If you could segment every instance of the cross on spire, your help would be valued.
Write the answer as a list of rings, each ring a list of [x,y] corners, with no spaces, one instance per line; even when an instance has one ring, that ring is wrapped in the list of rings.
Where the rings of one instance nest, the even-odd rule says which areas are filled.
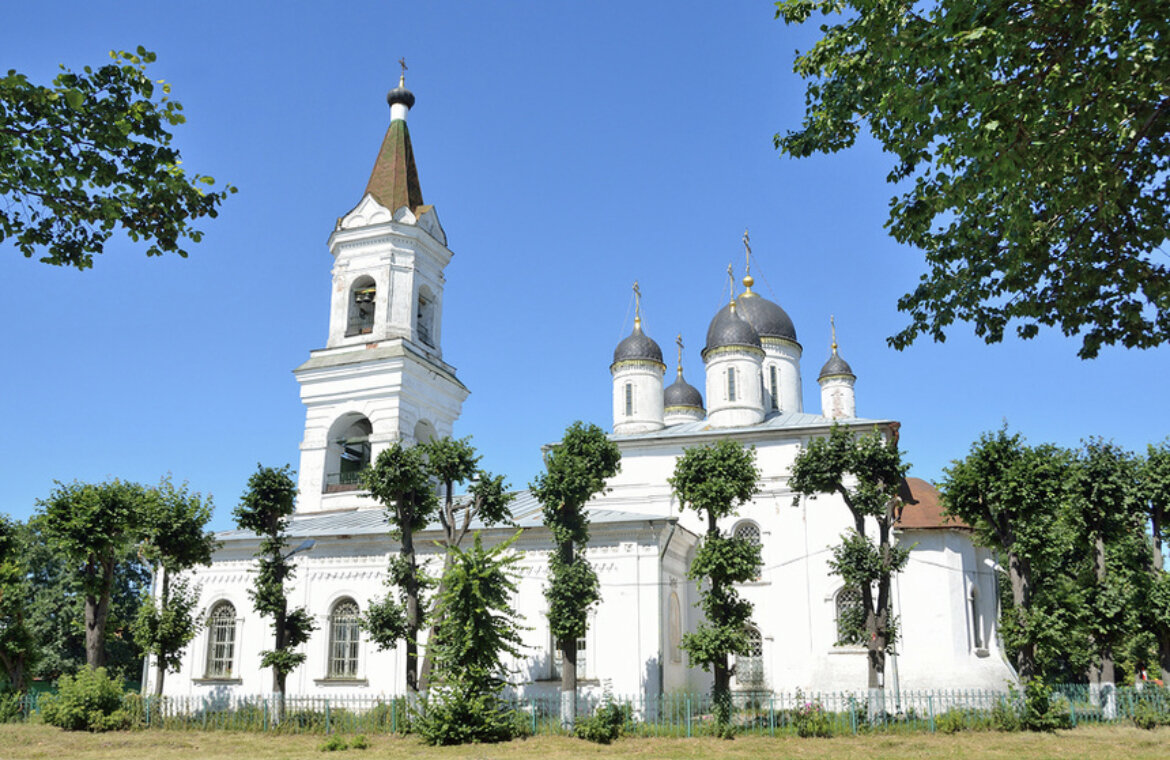
[[[746,267],[746,274],[750,276],[750,261],[752,253],[748,229],[746,228],[742,238],[745,249]]]
[[[734,284],[733,265],[729,262],[727,269],[727,273],[729,280],[730,303],[733,311],[734,309],[736,296],[734,290]]]
[[[400,79],[400,86],[404,86],[405,73],[408,68],[404,57],[401,57],[398,61],[401,68]]]
[[[681,333],[679,333],[676,339],[676,343],[678,347],[678,365],[677,363],[679,377],[681,378],[682,374],[682,354],[684,345]]]
[[[831,347],[833,354],[836,354],[838,346],[837,342],[835,324],[835,318],[832,314],[830,317],[831,327]]]
[[[639,329],[641,325],[640,308],[640,300],[641,294],[639,284],[636,279],[633,285],[633,290],[635,298],[635,326]]]

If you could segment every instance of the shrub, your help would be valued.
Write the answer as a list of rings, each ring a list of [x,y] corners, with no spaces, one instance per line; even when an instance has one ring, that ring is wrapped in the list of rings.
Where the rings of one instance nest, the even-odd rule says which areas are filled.
[[[804,702],[795,710],[794,720],[798,735],[802,737],[817,737],[826,738],[832,735],[831,723],[828,715],[818,699]]]
[[[959,709],[951,708],[935,717],[935,727],[936,731],[948,734],[958,733],[966,728],[966,717],[963,711]]]
[[[428,743],[434,745],[450,745],[468,743],[490,743],[508,741],[516,737],[519,722],[514,712],[493,693],[483,693],[474,688],[463,688],[458,686],[440,691],[433,690],[428,698],[420,701],[420,709],[413,715],[412,728]]]
[[[24,715],[24,708],[26,695],[22,692],[10,691],[0,691],[0,723],[16,722],[22,719]]]
[[[1031,731],[1039,731],[1052,732],[1059,728],[1070,728],[1069,702],[1063,698],[1053,699],[1051,686],[1036,678],[1032,678],[1024,687],[1023,712],[1020,719],[1021,727]]]
[[[608,700],[594,711],[593,715],[577,722],[575,726],[575,733],[579,738],[601,744],[609,744],[624,734],[626,726],[631,716],[631,707],[627,704],[619,704]]]
[[[1000,699],[993,707],[991,713],[991,721],[993,729],[1003,732],[1015,732],[1021,729],[1020,715],[1017,706],[1017,695],[1013,687],[1011,688],[1008,697]]]
[[[340,751],[348,749],[349,745],[341,736],[334,734],[326,739],[319,747],[320,751],[325,752]]]
[[[123,688],[121,678],[110,678],[105,668],[92,669],[87,667],[77,673],[76,677],[62,676],[58,684],[58,693],[41,700],[41,714],[46,723],[70,730],[106,731],[127,728],[130,723],[130,716],[123,708]]]
[[[370,744],[367,738],[364,734],[359,734],[350,741],[350,748],[360,750],[369,749]]]
[[[1152,730],[1161,725],[1170,725],[1170,713],[1160,709],[1151,702],[1143,699],[1136,703],[1132,718],[1135,725],[1141,729]]]

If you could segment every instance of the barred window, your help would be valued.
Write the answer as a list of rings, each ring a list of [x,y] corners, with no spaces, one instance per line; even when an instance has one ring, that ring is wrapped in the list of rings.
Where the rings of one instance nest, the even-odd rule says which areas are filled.
[[[779,410],[778,382],[778,373],[776,365],[770,365],[770,372],[771,406],[773,410]]]
[[[865,610],[860,589],[848,586],[843,588],[837,593],[835,604],[836,610],[837,646],[856,646],[865,644]]]
[[[735,663],[735,674],[736,680],[740,686],[761,686],[764,682],[762,637],[758,629],[749,625],[746,631],[748,642],[746,653],[737,655]]]
[[[984,645],[982,631],[982,622],[978,602],[978,595],[976,589],[972,587],[969,600],[972,624],[973,644],[976,649],[981,649]]]
[[[233,678],[236,632],[236,610],[230,602],[221,601],[213,607],[208,620],[208,644],[206,674],[206,678]]]
[[[578,679],[585,680],[591,677],[592,673],[588,656],[586,636],[577,639],[576,661],[577,665],[576,674]],[[560,641],[553,639],[553,653],[551,675],[553,679],[560,679],[562,675],[563,654]]]
[[[335,604],[330,615],[329,649],[330,653],[328,676],[332,678],[355,678],[358,674],[358,657],[360,638],[358,605],[351,599],[345,598]]]
[[[755,522],[749,521],[744,521],[737,524],[734,529],[733,534],[735,539],[748,541],[760,545],[761,543],[761,534],[759,526]]]
[[[629,417],[633,415],[633,387],[632,383],[626,383],[624,388],[625,400],[625,416]]]
[[[732,402],[736,401],[736,370],[733,368],[729,368],[727,372],[727,391],[728,401]]]

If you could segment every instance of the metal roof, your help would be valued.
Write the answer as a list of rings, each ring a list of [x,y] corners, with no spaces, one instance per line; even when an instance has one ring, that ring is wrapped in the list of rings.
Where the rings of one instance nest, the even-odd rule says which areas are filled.
[[[751,425],[731,427],[712,427],[708,420],[698,420],[675,425],[659,430],[645,433],[609,436],[614,440],[648,440],[694,436],[704,436],[725,437],[740,434],[763,433],[771,431],[795,432],[805,428],[827,428],[835,423],[855,427],[883,425],[889,424],[891,420],[860,418],[846,418],[832,419],[821,415],[799,412],[778,412],[770,414],[763,422]]]

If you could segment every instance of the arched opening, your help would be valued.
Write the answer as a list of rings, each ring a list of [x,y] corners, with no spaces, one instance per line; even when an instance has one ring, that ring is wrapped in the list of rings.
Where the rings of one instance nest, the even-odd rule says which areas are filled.
[[[209,615],[207,624],[208,636],[205,677],[211,679],[228,679],[233,678],[236,634],[236,612],[233,604],[227,601],[220,601],[213,606]]]
[[[350,490],[358,490],[362,488],[360,474],[371,462],[371,449],[370,438],[372,431],[372,426],[368,419],[359,414],[347,414],[338,419],[332,427],[328,441],[326,461],[325,493]]]
[[[428,287],[422,286],[419,291],[416,319],[416,330],[419,341],[434,348],[434,297]]]
[[[419,420],[416,424],[414,430],[414,439],[416,444],[426,443],[436,438],[437,434],[433,424],[427,420]]]
[[[777,366],[773,364],[769,368],[769,384],[771,399],[771,410],[780,410],[779,401],[779,374]]]
[[[346,337],[371,333],[374,325],[376,287],[375,282],[370,276],[361,276],[352,283],[350,288]]]
[[[329,617],[329,655],[328,678],[357,678],[358,668],[360,637],[359,618],[360,612],[357,604],[352,598],[343,598],[334,604]]]
[[[745,653],[736,655],[735,668],[735,677],[738,686],[742,688],[760,688],[765,682],[764,674],[762,637],[758,629],[753,626],[748,626],[745,630],[748,644]]]

